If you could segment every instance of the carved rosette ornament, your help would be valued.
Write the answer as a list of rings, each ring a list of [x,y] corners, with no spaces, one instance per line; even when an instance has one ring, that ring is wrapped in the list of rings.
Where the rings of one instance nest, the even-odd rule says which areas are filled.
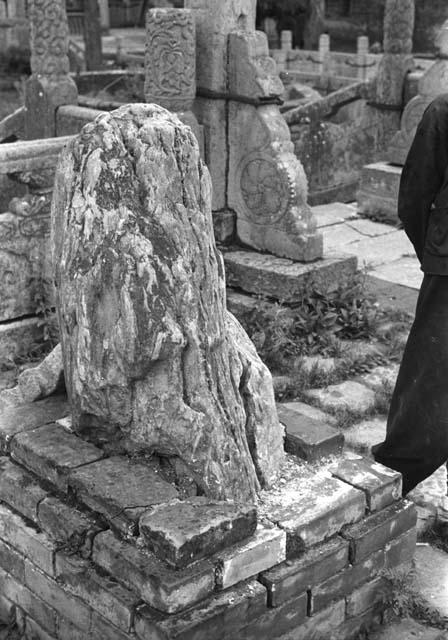
[[[187,111],[191,109],[196,93],[196,64],[195,31],[194,19],[190,10],[180,9],[163,9],[159,8],[148,10],[146,21],[146,43],[145,64],[146,74],[144,91],[146,101],[156,103],[172,111]]]
[[[31,69],[33,74],[51,77],[69,74],[68,43],[69,33],[65,7],[65,0],[32,0],[29,4],[30,33],[31,43]]]

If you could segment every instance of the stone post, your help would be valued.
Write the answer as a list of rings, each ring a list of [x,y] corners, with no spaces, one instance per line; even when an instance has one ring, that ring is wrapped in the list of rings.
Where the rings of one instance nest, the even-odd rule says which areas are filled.
[[[330,53],[330,38],[329,34],[322,33],[319,37],[318,57],[320,62],[320,66],[319,71],[321,76],[328,75],[330,68],[331,64]]]
[[[438,51],[436,61],[421,77],[418,84],[418,94],[411,99],[406,106],[401,119],[400,130],[392,139],[388,152],[388,159],[395,164],[404,164],[418,125],[425,109],[436,96],[448,92],[448,19],[438,33],[435,42],[435,46]]]
[[[87,70],[97,70],[102,68],[102,41],[101,32],[100,9],[98,0],[89,0],[84,2],[84,20],[83,31],[85,47],[85,60]]]
[[[26,83],[25,100],[26,113],[25,118],[25,129],[26,137],[30,139],[52,137],[56,135],[56,112],[58,107],[64,104],[77,103],[77,87],[69,75],[68,44],[68,25],[64,0],[30,0],[29,7],[31,58],[31,68],[32,74]]]
[[[399,128],[401,115],[403,108],[403,96],[404,84],[407,73],[414,67],[412,52],[414,21],[414,0],[387,0],[385,8],[384,25],[384,38],[383,47],[384,53],[378,69],[375,100],[376,106],[381,112],[381,125],[378,132],[380,148],[386,146],[391,136]]]
[[[145,82],[144,90],[146,101],[156,103],[172,111],[179,112],[191,111],[196,93],[196,59],[194,19],[190,10],[167,8],[157,8],[148,11],[146,18]]]
[[[281,49],[285,51],[289,51],[293,49],[292,44],[293,36],[292,31],[288,30],[283,30],[281,33]]]
[[[211,173],[213,182],[213,211],[227,211],[227,183],[228,163],[227,126],[228,122],[227,103],[224,97],[227,91],[227,67],[229,34],[236,29],[255,31],[256,0],[185,0],[185,6],[193,10],[196,27],[197,88],[200,96],[196,102],[195,109],[198,119],[204,127],[205,141],[205,159]]]
[[[357,39],[357,53],[356,57],[357,71],[357,75],[358,79],[362,80],[366,78],[367,68],[366,70],[367,57],[369,50],[369,40],[368,36],[359,36]]]
[[[110,19],[109,4],[108,0],[99,0],[100,17],[101,27],[102,31],[106,33],[109,31],[110,25]]]

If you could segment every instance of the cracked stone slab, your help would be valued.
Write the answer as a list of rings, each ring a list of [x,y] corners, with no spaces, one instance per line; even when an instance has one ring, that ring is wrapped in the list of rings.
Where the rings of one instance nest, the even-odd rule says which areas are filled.
[[[92,444],[85,441],[67,432],[59,425],[53,423],[16,435],[11,444],[11,457],[41,478],[49,482],[65,493],[68,487],[67,480],[70,471],[80,466],[96,461],[103,457],[103,452]]]
[[[338,384],[330,385],[324,388],[312,389],[305,392],[306,396],[318,401],[323,410],[348,409],[357,412],[366,412],[374,405],[375,399],[375,392],[364,385],[353,381],[345,381]]]
[[[112,527],[127,535],[136,535],[140,516],[152,506],[158,504],[168,502],[178,497],[177,489],[171,484],[165,480],[154,470],[144,464],[131,462],[127,457],[115,456],[82,467],[71,473],[68,480],[70,488],[74,491],[79,500],[91,509],[104,515]]]
[[[252,535],[257,527],[257,512],[254,505],[210,500],[205,497],[194,497],[184,501],[155,506],[141,517],[139,525],[142,540],[155,555],[177,569],[183,568],[196,561],[209,556]]]

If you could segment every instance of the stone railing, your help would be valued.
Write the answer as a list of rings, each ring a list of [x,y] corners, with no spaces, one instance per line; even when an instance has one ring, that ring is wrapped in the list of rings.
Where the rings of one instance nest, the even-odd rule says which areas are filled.
[[[27,353],[31,347],[42,338],[42,328],[40,319],[35,314],[40,303],[45,305],[50,302],[52,294],[49,246],[50,218],[50,202],[55,168],[59,154],[70,137],[57,138],[0,144],[0,175],[6,175],[28,186],[29,194],[12,199],[6,212],[0,213],[0,361]]]

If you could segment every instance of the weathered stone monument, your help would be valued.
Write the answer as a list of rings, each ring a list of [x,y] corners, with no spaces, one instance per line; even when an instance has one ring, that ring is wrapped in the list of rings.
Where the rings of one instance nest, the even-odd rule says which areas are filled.
[[[310,209],[306,203],[307,191],[306,178],[299,160],[294,156],[289,131],[280,113],[278,106],[283,87],[276,71],[275,63],[269,56],[266,34],[255,31],[256,0],[223,1],[219,0],[189,0],[185,3],[193,12],[196,24],[197,81],[198,97],[195,106],[197,116],[205,131],[205,158],[211,172],[214,190],[213,201],[214,217],[222,239],[232,235],[236,216],[236,232],[239,239],[253,248],[301,261],[311,261],[322,257],[322,239],[316,228]]]
[[[154,451],[163,456],[180,459],[207,496],[224,499],[252,500],[260,486],[271,484],[283,456],[282,430],[277,419],[271,376],[238,322],[226,311],[223,263],[214,243],[211,215],[211,184],[208,171],[200,159],[198,146],[192,133],[175,116],[154,105],[134,105],[97,118],[64,152],[55,182],[53,212],[54,265],[66,381],[75,431],[98,443],[123,441],[130,450]]]
[[[56,112],[58,107],[65,104],[73,104],[77,102],[77,90],[75,82],[69,75],[68,42],[68,25],[65,7],[65,0],[32,0],[29,4],[30,37],[31,43],[31,69],[32,73],[26,83],[25,100],[25,129],[26,137],[31,139],[51,137],[56,135]]]
[[[388,152],[389,161],[398,165],[403,165],[415,134],[417,126],[426,108],[437,95],[448,92],[448,19],[443,25],[436,38],[435,45],[438,52],[436,61],[422,76],[418,83],[418,94],[407,103],[402,116],[400,129],[392,139]]]

